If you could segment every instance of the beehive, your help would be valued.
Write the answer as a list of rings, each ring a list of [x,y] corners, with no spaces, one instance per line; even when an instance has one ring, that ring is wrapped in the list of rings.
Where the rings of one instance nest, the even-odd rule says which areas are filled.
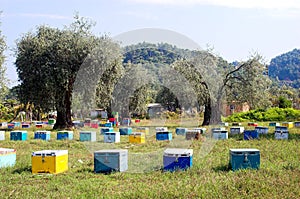
[[[97,129],[99,126],[99,121],[97,120],[92,120],[91,123],[91,128],[93,128]]]
[[[201,134],[205,134],[206,132],[206,128],[194,128],[194,130],[199,130]]]
[[[10,134],[10,140],[19,140],[23,141],[27,140],[27,131],[11,131]]]
[[[220,122],[219,125],[222,126],[228,126],[230,125],[226,122]]]
[[[104,127],[113,127],[113,124],[110,122],[106,123],[105,122]]]
[[[131,119],[129,118],[123,118],[122,123],[122,125],[127,126],[129,126],[131,123]]]
[[[252,122],[250,122],[249,121],[248,126],[258,126],[258,123]]]
[[[120,135],[128,135],[132,134],[132,128],[127,127],[123,127],[119,129]]]
[[[16,150],[14,149],[0,148],[0,168],[9,167],[14,166],[16,162]]]
[[[106,132],[104,135],[104,142],[107,143],[116,143],[120,142],[120,132]]]
[[[0,141],[3,140],[5,140],[5,131],[0,131]]]
[[[81,131],[80,134],[80,141],[88,141],[95,142],[96,140],[96,132],[92,131]]]
[[[84,122],[84,126],[87,127],[91,127],[91,119],[89,118],[85,118]]]
[[[178,135],[185,135],[187,130],[187,128],[176,128],[175,133]]]
[[[235,122],[231,124],[233,125],[231,126],[241,126],[241,123],[237,122]]]
[[[14,123],[9,123],[7,126],[8,129],[14,129],[15,125]]]
[[[238,126],[234,126],[236,127],[231,127],[230,130],[230,134],[239,134],[244,132],[244,127]]]
[[[161,141],[171,141],[172,139],[172,132],[167,132],[169,131],[164,132],[160,131],[162,132],[157,132],[156,135],[156,140]]]
[[[56,122],[56,120],[52,118],[48,119],[48,124],[50,125],[54,125]]]
[[[21,127],[21,122],[13,122],[15,128],[16,127]]]
[[[134,132],[130,135],[129,136],[129,142],[132,143],[145,143],[145,133],[139,132]]]
[[[211,129],[211,133],[212,133],[217,130],[225,131],[227,129],[224,127],[215,127]]]
[[[37,151],[32,153],[32,173],[36,174],[37,173],[48,173],[55,174],[64,172],[68,170],[68,150],[43,150],[41,151]]]
[[[198,140],[199,139],[201,134],[200,130],[189,130],[189,128],[186,132],[186,140],[194,140],[192,139]]]
[[[260,165],[260,151],[257,149],[230,149],[229,152],[229,165],[233,171],[240,169],[249,169],[247,168],[254,169],[259,169]]]
[[[50,140],[50,136],[51,132],[49,131],[35,131],[34,135],[34,139],[35,139]]]
[[[259,134],[257,130],[245,130],[244,133],[244,140],[248,140],[257,139],[259,138]]]
[[[156,127],[155,130],[157,132],[168,132],[168,128],[166,127]]]
[[[95,151],[94,154],[94,172],[97,173],[108,173],[116,171],[121,172],[125,172],[128,168],[128,152],[127,150],[115,149],[112,149],[108,150],[103,150]]]
[[[7,124],[8,126],[7,122],[3,122],[1,123],[0,124],[0,128],[7,128]]]
[[[57,134],[57,140],[67,140],[65,139],[69,140],[73,140],[73,131],[58,131]]]
[[[296,121],[298,122],[294,122],[294,127],[299,128],[300,126],[300,121]]]
[[[100,130],[100,134],[103,135],[107,132],[113,132],[114,129],[110,127],[101,127]]]
[[[30,128],[30,124],[28,123],[22,123],[22,128]]]
[[[149,135],[149,128],[147,127],[137,127],[137,132],[142,132],[146,134],[144,135]]]
[[[281,126],[280,125],[280,123],[274,122],[270,122],[269,125],[271,127]]]
[[[288,131],[288,127],[284,126],[276,126],[275,129],[275,131]]]
[[[213,139],[220,140],[228,139],[228,131],[224,130],[217,130],[213,131],[212,135]]]
[[[288,131],[275,131],[274,134],[276,140],[288,139],[289,133]]]
[[[293,128],[294,126],[293,122],[284,122],[283,121],[282,126],[285,126],[289,128]]]
[[[268,134],[268,127],[257,126],[256,128],[255,126],[255,130],[260,134]]]
[[[191,149],[170,148],[169,148],[167,148],[164,152],[163,158],[163,162],[164,170],[167,171],[184,170],[189,168],[192,167],[193,159],[193,150]]]

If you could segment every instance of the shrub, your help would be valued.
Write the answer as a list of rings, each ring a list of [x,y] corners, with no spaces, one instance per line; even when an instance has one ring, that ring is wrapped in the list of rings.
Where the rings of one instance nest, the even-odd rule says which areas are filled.
[[[241,113],[235,113],[232,115],[226,118],[225,121],[230,122],[235,122],[254,121],[291,121],[300,120],[300,110],[296,110],[292,108],[284,108],[286,109],[275,107],[277,108],[271,108],[267,110],[265,110],[259,109]]]

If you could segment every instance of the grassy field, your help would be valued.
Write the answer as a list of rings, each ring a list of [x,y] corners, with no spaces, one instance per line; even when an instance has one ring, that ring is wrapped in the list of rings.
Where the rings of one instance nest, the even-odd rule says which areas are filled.
[[[0,169],[0,198],[281,198],[300,198],[300,129],[290,129],[290,140],[274,140],[273,130],[271,127],[270,134],[263,136],[258,140],[244,141],[240,135],[231,137],[227,140],[210,143],[208,138],[204,138],[200,141],[187,142],[179,136],[175,136],[172,142],[157,142],[152,130],[152,135],[148,136],[145,144],[137,145],[129,144],[127,136],[122,136],[120,144],[104,144],[98,133],[99,140],[95,143],[79,142],[79,132],[75,131],[75,140],[65,141],[56,140],[56,132],[52,133],[50,141],[34,140],[33,135],[34,128],[29,130],[29,141],[9,141],[9,132],[6,132],[6,141],[0,141],[0,147],[17,149],[17,161],[14,167]],[[45,149],[67,149],[69,153],[69,170],[65,173],[54,175],[46,174],[36,175],[31,173],[31,152]],[[98,174],[93,173],[93,151],[102,148],[124,148],[129,150],[129,171],[124,173]],[[182,146],[194,148],[193,167],[187,171],[165,172],[161,171],[163,150],[168,147],[178,147]],[[228,168],[229,154],[229,148],[258,148],[261,153],[261,164],[259,170],[242,170],[234,172]],[[167,124],[174,131],[175,125]],[[203,152],[207,149],[207,154]]]

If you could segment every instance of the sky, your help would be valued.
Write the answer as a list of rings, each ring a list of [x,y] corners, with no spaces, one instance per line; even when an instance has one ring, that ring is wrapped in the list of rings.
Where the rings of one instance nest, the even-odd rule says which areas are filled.
[[[9,48],[6,54],[7,77],[12,80],[12,85],[17,84],[17,75],[14,64],[15,57],[13,51],[16,41],[29,31],[34,31],[38,25],[46,25],[61,28],[72,23],[74,14],[78,12],[80,16],[86,17],[96,22],[93,32],[98,35],[107,34],[113,38],[117,38],[127,32],[142,29],[155,29],[175,32],[191,40],[203,49],[212,48],[214,52],[228,61],[238,61],[247,60],[252,53],[259,52],[268,63],[272,58],[281,54],[300,47],[300,0],[294,0],[174,0],[59,0],[0,0],[0,10],[2,14],[0,18],[2,34],[6,37],[6,41]]]

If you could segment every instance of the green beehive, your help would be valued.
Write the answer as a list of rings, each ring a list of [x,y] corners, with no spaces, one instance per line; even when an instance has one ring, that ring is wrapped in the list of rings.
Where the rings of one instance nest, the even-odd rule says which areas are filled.
[[[48,124],[50,125],[54,125],[56,122],[56,120],[52,118],[48,119]]]

